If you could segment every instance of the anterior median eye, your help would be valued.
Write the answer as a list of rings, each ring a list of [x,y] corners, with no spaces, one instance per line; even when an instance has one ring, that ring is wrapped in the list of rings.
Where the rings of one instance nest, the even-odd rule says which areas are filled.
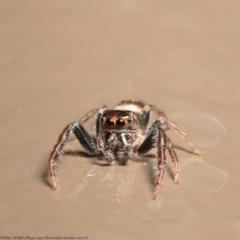
[[[124,126],[125,124],[125,123],[124,119],[120,118],[119,118],[116,123],[118,126]]]
[[[106,124],[110,126],[113,126],[114,124],[114,120],[112,118],[108,118],[106,121]]]

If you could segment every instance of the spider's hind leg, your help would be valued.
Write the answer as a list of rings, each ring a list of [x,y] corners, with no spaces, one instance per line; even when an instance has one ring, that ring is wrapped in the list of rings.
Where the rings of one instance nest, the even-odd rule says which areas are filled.
[[[203,156],[204,154],[204,152],[203,151],[196,148],[193,142],[187,133],[182,129],[174,122],[168,119],[167,118],[167,123],[169,128],[173,130],[180,135],[181,138],[186,141],[191,150],[191,152],[199,156]]]
[[[154,112],[160,117],[161,121],[165,128],[165,130],[171,129],[175,131],[178,135],[179,134],[182,139],[187,142],[187,143],[190,148],[192,153],[197,154],[195,155],[203,156],[204,152],[196,148],[193,142],[189,136],[186,131],[185,131],[181,128],[174,122],[169,119],[168,118],[165,113],[156,107],[157,106],[152,105],[148,105],[151,110],[152,111]]]

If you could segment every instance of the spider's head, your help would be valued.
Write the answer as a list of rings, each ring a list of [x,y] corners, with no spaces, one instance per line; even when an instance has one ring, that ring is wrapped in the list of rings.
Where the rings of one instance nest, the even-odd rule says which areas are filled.
[[[104,112],[100,120],[101,129],[104,131],[119,132],[135,132],[139,130],[139,122],[138,117],[135,113],[131,111],[119,110],[108,110]]]

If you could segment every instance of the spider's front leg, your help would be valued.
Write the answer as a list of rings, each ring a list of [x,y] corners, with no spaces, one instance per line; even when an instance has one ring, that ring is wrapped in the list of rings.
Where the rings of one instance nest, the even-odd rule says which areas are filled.
[[[72,132],[78,140],[81,145],[89,152],[94,153],[97,149],[95,141],[88,133],[79,122],[73,122],[64,128],[58,139],[58,140],[53,149],[51,152],[48,162],[48,174],[49,182],[52,188],[55,189],[58,187],[56,179],[57,173],[57,167],[59,159],[63,153],[63,149],[66,143],[68,142],[70,133]]]
[[[153,195],[153,199],[156,199],[156,197],[159,191],[160,187],[161,186],[164,174],[164,170],[166,163],[166,149],[167,149],[174,165],[174,183],[177,184],[178,182],[178,159],[170,139],[169,139],[165,133],[161,128],[161,123],[158,119],[151,127],[148,132],[148,135],[138,149],[138,153],[140,154],[144,154],[148,152],[155,147],[157,148],[158,173],[158,174],[154,187]]]

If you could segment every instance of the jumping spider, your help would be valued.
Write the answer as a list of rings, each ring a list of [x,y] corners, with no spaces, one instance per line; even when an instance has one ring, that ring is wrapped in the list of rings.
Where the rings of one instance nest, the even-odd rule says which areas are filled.
[[[169,129],[173,129],[187,142],[190,147],[192,152],[197,155],[202,155],[202,152],[196,148],[187,133],[183,130],[175,123],[167,118],[164,112],[152,105],[146,104],[140,101],[122,101],[112,109],[105,107],[94,109],[89,112],[78,121],[71,123],[64,128],[57,141],[50,155],[48,162],[48,176],[50,184],[53,189],[57,189],[58,186],[56,180],[57,171],[56,170],[60,156],[63,154],[63,148],[70,138],[71,132],[82,146],[86,150],[93,155],[100,157],[106,161],[109,165],[113,164],[114,160],[121,164],[125,165],[128,159],[135,155],[142,156],[155,148],[157,153],[158,173],[153,192],[153,199],[156,199],[163,178],[166,161],[166,149],[171,157],[173,165],[173,171],[174,175],[173,180],[176,185],[178,182],[178,159],[170,138],[166,135],[165,131]],[[85,129],[82,124],[94,116],[96,116],[96,136],[91,136]],[[156,121],[149,127],[150,113],[154,113],[158,116]]]

